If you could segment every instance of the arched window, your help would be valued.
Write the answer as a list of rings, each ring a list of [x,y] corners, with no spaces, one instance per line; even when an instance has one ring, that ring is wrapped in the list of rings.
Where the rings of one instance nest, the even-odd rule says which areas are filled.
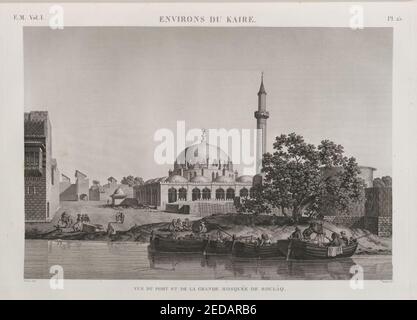
[[[168,202],[171,203],[176,202],[177,200],[177,190],[173,187],[168,190]]]
[[[255,197],[254,196],[254,188],[252,188],[254,187],[250,188],[249,193],[251,198]]]
[[[178,196],[179,200],[186,201],[187,199],[187,190],[184,188],[180,188],[178,192]]]
[[[220,188],[216,190],[216,199],[220,200],[224,200],[225,198],[225,193],[223,189],[221,188]]]
[[[208,188],[204,188],[202,192],[202,197],[204,200],[208,200],[211,199],[211,190]]]
[[[192,201],[195,201],[200,200],[201,196],[200,189],[196,188],[195,187],[192,191]]]
[[[229,200],[233,200],[235,196],[235,190],[232,188],[228,188],[226,192],[226,199]]]
[[[240,197],[243,198],[247,198],[249,193],[248,190],[249,189],[243,188],[240,190]]]

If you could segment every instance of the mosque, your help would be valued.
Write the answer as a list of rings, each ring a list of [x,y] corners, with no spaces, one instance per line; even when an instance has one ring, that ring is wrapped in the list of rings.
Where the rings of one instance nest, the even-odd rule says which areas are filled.
[[[229,156],[221,149],[208,143],[203,133],[201,142],[185,148],[176,159],[173,169],[169,170],[168,176],[148,180],[142,185],[134,187],[134,196],[140,203],[156,207],[161,210],[180,212],[184,206],[194,213],[209,214],[217,212],[235,212],[234,201],[235,197],[251,197],[253,181],[253,177],[248,175],[239,175],[238,171],[233,169],[233,164]],[[269,114],[266,110],[266,94],[262,76],[260,88],[258,94],[258,110],[254,113],[257,120],[257,147],[256,157],[258,174],[260,171],[261,160],[266,147],[266,124]]]

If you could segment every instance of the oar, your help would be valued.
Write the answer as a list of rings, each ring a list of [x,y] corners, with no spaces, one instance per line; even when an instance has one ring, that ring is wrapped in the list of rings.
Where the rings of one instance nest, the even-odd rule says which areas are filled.
[[[290,257],[292,249],[292,240],[289,240],[289,244],[287,249],[287,253],[286,260],[288,261]]]
[[[217,226],[217,229],[229,236],[232,237],[234,236],[232,235],[221,228],[222,227]]]

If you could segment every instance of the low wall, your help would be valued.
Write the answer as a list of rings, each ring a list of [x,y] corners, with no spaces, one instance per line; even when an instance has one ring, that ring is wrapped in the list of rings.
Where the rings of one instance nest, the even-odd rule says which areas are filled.
[[[201,217],[205,217],[211,215],[216,214],[237,213],[236,209],[232,201],[219,202],[221,201],[195,201],[193,202],[184,202],[178,203],[166,204],[165,211],[173,213],[190,213]]]
[[[390,237],[392,234],[392,218],[383,216],[377,217],[371,217],[339,216],[325,216],[324,219],[326,221],[337,225],[341,225],[352,228],[362,228],[367,230],[381,237]]]
[[[365,217],[364,222],[364,228],[377,235],[383,237],[388,237],[392,236],[392,217],[387,217],[382,216],[378,217]]]
[[[352,216],[345,216],[338,215],[336,216],[324,216],[324,220],[331,223],[338,225],[338,224],[346,226],[352,228],[363,228],[364,224],[364,217]]]

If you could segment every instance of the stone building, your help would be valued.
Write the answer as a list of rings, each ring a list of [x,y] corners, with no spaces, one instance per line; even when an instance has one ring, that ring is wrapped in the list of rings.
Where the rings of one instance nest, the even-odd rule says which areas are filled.
[[[59,182],[60,176],[56,161],[53,157],[52,152],[52,128],[47,111],[34,111],[24,114],[24,159],[25,169],[24,173],[25,183],[25,222],[46,222],[51,220],[56,212],[59,208]]]
[[[119,182],[113,177],[109,177],[106,184],[102,185],[92,185],[89,190],[89,200],[94,201],[104,201],[111,200],[114,193],[116,189],[121,188],[128,198],[133,198],[133,187],[126,185],[117,183]]]
[[[69,177],[63,174],[61,178],[62,180],[60,184],[60,196],[59,194],[60,201],[70,201],[89,200],[89,180],[87,175],[78,170],[76,170],[74,175],[76,179],[75,183],[71,183],[71,181]]]

